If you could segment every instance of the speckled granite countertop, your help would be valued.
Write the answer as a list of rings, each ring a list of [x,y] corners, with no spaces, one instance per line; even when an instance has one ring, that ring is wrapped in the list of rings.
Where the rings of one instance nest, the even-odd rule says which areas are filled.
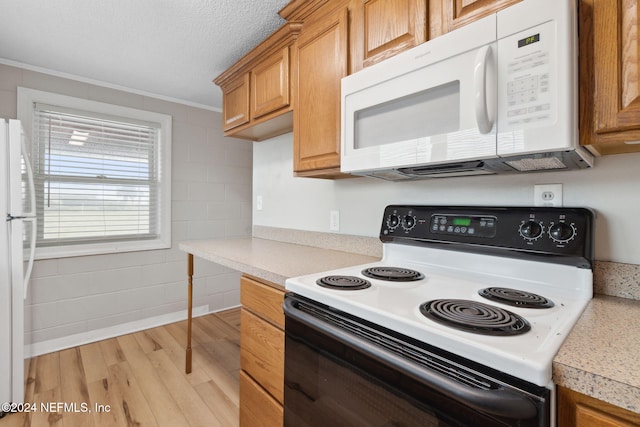
[[[553,378],[555,383],[583,394],[588,395],[640,414],[640,300],[629,299],[602,295],[597,295],[590,303],[556,356],[553,363]]]
[[[553,364],[553,379],[557,384],[640,414],[640,266],[597,261],[594,270],[594,287],[597,294],[588,306],[555,358]],[[180,243],[180,249],[194,255],[284,287],[286,278],[350,266],[374,262],[380,259],[382,252],[379,240],[372,238],[290,230],[255,226],[254,237],[193,241]]]

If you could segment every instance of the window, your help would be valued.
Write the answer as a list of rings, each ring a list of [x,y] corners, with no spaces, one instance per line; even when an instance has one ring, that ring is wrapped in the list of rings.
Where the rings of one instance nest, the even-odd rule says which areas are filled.
[[[170,247],[170,158],[171,116],[27,89],[19,88],[19,114],[25,128],[32,138],[32,160],[36,190],[36,208],[38,219],[37,258],[44,258],[164,248]]]

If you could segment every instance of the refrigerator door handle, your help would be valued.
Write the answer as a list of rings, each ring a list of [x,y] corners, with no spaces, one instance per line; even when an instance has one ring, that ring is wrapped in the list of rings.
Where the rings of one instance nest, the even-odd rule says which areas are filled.
[[[27,174],[27,184],[29,188],[29,192],[30,204],[31,212],[22,212],[28,217],[35,217],[36,204],[35,185],[33,170],[30,159],[29,152],[28,152],[23,131],[21,133],[20,144],[22,155],[25,163],[25,167]],[[35,229],[35,222],[34,227]]]
[[[34,217],[23,218],[23,222],[34,222],[31,228],[30,239],[30,243],[28,263],[27,268],[24,274],[24,299],[26,299],[31,275],[34,263],[35,257],[36,242],[37,232],[37,219]]]

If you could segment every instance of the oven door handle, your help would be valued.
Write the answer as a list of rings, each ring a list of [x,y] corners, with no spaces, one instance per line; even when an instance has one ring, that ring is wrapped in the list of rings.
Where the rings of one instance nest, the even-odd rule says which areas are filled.
[[[538,410],[534,402],[524,395],[505,388],[489,389],[481,389],[467,386],[453,379],[422,366],[369,341],[324,321],[296,308],[296,301],[294,297],[286,297],[284,303],[284,311],[286,315],[337,340],[346,345],[362,352],[389,366],[399,370],[427,386],[465,405],[470,406],[482,412],[517,420],[531,419],[538,415]]]

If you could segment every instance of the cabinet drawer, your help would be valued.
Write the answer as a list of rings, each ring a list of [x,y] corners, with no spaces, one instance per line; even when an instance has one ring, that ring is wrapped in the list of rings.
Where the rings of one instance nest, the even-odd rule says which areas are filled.
[[[241,303],[244,308],[261,317],[271,322],[284,330],[284,314],[282,306],[284,296],[284,292],[282,291],[243,276],[241,279]]]
[[[240,427],[271,427],[283,425],[283,407],[276,401],[248,376],[245,372],[240,371]]]
[[[241,368],[249,374],[254,380],[260,384],[279,402],[283,403],[284,369],[284,332],[271,324],[261,319],[243,308],[241,312],[241,347],[240,352]]]

